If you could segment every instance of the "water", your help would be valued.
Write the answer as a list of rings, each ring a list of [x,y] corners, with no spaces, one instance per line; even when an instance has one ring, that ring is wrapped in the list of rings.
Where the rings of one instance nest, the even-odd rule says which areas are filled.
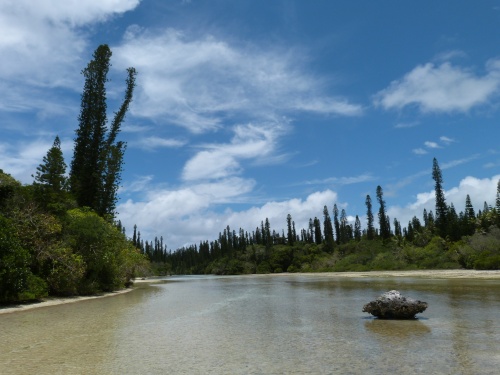
[[[450,280],[436,280],[409,278],[357,279],[322,277],[311,275],[283,276],[185,277],[170,278],[165,283],[151,286],[143,285],[132,292],[112,297],[0,315],[0,374],[304,374],[497,374],[500,363],[500,281],[454,279]],[[395,288],[405,295],[428,302],[430,307],[416,321],[387,321],[375,319],[362,312],[362,306],[382,293]]]

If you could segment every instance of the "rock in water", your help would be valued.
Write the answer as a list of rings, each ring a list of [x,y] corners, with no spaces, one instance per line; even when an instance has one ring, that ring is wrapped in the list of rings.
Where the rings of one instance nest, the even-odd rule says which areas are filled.
[[[402,296],[399,291],[391,290],[391,291],[384,293],[375,300],[368,303],[363,306],[363,311],[371,314],[379,318],[386,319],[414,319],[416,314],[425,311],[428,305],[427,303]]]

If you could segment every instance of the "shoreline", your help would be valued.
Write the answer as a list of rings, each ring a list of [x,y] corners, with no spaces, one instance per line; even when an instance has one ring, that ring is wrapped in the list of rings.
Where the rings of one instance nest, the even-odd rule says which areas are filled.
[[[377,271],[355,272],[329,272],[307,273],[288,273],[251,275],[254,276],[292,276],[294,275],[316,277],[343,278],[382,278],[405,277],[432,279],[465,279],[488,280],[500,280],[500,270],[493,270],[489,271],[483,270],[407,270],[403,271]],[[59,297],[49,298],[38,302],[22,304],[15,304],[11,306],[0,307],[0,315],[31,310],[39,308],[77,302],[94,299],[111,297],[133,291],[136,288],[132,287],[112,292],[91,296]],[[162,282],[162,279],[152,278],[150,279],[138,279],[134,280],[134,285],[137,284]]]
[[[111,297],[127,293],[132,291],[136,288],[132,287],[127,288],[111,292],[104,293],[96,295],[86,296],[57,297],[49,297],[40,301],[34,302],[29,302],[9,305],[1,306],[0,304],[0,315],[32,310],[34,309],[78,302],[88,300]],[[134,280],[134,284],[153,283],[159,281],[154,279]]]
[[[406,277],[432,279],[463,279],[494,280],[500,280],[500,270],[476,270],[454,269],[448,270],[402,270],[380,271],[343,272],[289,273],[275,274],[278,275],[298,275],[305,276],[309,275],[314,276],[338,278],[378,278],[401,277]]]

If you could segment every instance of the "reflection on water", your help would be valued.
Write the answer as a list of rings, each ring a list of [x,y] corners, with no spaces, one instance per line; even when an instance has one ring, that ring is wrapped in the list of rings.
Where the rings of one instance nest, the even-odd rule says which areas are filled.
[[[497,316],[500,306],[500,282],[478,280],[427,280],[406,278],[370,279],[352,279],[291,275],[286,276],[194,277],[171,278],[164,284],[144,286],[132,292],[114,297],[44,308],[0,316],[0,374],[304,374],[420,374],[496,374],[500,361],[500,327]],[[362,306],[385,291],[396,289],[405,295],[428,302],[429,308],[415,320],[378,320],[362,312]]]
[[[387,339],[392,340],[396,338],[401,339],[405,339],[409,338],[414,339],[418,339],[419,336],[431,333],[431,328],[421,321],[419,320],[387,320],[372,318],[370,318],[364,323],[366,330],[376,335],[381,339]]]

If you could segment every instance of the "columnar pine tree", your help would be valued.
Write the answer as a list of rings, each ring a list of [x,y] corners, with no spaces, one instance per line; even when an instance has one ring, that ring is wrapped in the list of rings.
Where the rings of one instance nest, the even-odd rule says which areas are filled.
[[[116,139],[132,98],[135,82],[136,72],[134,68],[127,69],[128,75],[126,82],[126,90],[124,99],[109,128],[107,126],[106,82],[110,65],[111,51],[107,45],[100,45],[93,54],[93,58],[82,72],[85,78],[84,87],[81,100],[81,109],[79,117],[79,125],[76,134],[73,159],[71,164],[70,179],[71,191],[80,206],[87,206],[95,210],[101,216],[113,216],[117,199],[116,195],[121,174],[125,144],[120,141],[116,143]]]
[[[375,238],[374,219],[372,211],[371,196],[367,194],[365,203],[367,208],[367,238],[368,240],[372,240]]]
[[[319,245],[320,244],[322,243],[322,239],[321,224],[320,220],[316,217],[314,219],[314,239],[315,243]]]
[[[445,199],[443,188],[442,186],[443,182],[441,171],[438,164],[438,163],[435,157],[433,160],[433,165],[432,176],[435,183],[435,224],[439,235],[444,238],[448,233],[448,208]]]
[[[359,215],[356,215],[354,227],[354,237],[356,241],[360,241],[361,239],[362,232],[361,227],[361,222],[358,216]]]
[[[334,240],[333,227],[331,219],[328,210],[327,206],[325,204],[323,212],[324,216],[324,230],[325,246],[325,250],[330,253],[333,252],[334,246]]]
[[[292,218],[290,214],[288,214],[287,217],[287,241],[290,246],[292,246],[294,243],[295,242],[294,231],[292,224]]]
[[[500,228],[500,178],[497,183],[496,203],[496,214],[497,226],[499,226]]]
[[[475,230],[476,217],[475,212],[469,195],[468,193],[466,197],[465,208],[463,223],[463,228],[462,228],[464,236],[465,235],[470,235],[474,234]]]
[[[388,221],[385,206],[385,202],[383,199],[383,192],[381,186],[379,185],[376,190],[377,199],[379,203],[379,210],[378,214],[379,224],[379,232],[382,239],[388,239],[390,236],[390,224]]]
[[[336,204],[335,203],[333,207],[334,223],[335,231],[336,243],[339,244],[340,244],[340,230],[339,215],[339,211]]]

